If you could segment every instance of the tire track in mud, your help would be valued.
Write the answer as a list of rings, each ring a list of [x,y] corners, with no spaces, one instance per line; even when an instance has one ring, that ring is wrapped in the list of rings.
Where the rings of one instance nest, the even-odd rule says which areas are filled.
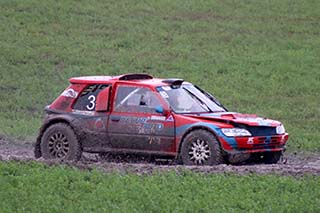
[[[250,174],[271,174],[297,176],[302,176],[307,174],[320,176],[320,153],[304,154],[285,154],[285,160],[277,164],[268,165],[262,164],[228,165],[224,164],[215,166],[191,166],[177,165],[169,161],[152,161],[134,157],[122,159],[121,158],[101,159],[97,154],[84,154],[80,161],[76,162],[71,161],[65,162],[57,160],[34,159],[33,148],[30,143],[21,145],[11,143],[0,139],[0,161],[34,161],[44,163],[50,165],[57,165],[62,164],[82,169],[86,169],[90,170],[95,168],[105,172],[118,172],[122,174],[133,173],[141,175],[147,175],[159,172],[167,172],[172,171],[178,174],[188,171],[197,172],[206,174],[225,173],[231,173],[243,175]]]

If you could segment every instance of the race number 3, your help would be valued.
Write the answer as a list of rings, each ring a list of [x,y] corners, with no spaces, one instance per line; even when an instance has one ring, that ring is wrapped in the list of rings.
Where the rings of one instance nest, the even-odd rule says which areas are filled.
[[[93,110],[95,107],[95,103],[96,97],[94,95],[90,95],[88,98],[89,102],[88,106],[87,104],[86,107],[88,110]]]

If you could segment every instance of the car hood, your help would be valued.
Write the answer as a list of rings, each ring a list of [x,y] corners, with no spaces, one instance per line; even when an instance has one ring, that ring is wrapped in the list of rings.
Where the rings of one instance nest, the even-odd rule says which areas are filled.
[[[186,116],[188,116],[204,120],[208,120],[222,122],[233,124],[237,123],[238,124],[242,124],[252,126],[261,126],[276,127],[282,124],[281,123],[281,122],[274,120],[269,119],[260,117],[254,114],[243,114],[235,112],[224,112],[220,113],[204,113],[195,115],[193,114],[186,114]]]

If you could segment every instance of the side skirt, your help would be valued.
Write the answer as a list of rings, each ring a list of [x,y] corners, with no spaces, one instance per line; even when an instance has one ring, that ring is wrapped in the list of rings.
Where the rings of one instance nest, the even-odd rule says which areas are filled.
[[[123,149],[114,149],[106,147],[93,148],[89,147],[87,148],[83,148],[84,153],[85,152],[94,153],[101,153],[108,152],[117,154],[129,154],[148,155],[152,155],[162,157],[166,157],[175,158],[177,155],[177,153],[173,152],[165,152],[155,151],[141,150]]]

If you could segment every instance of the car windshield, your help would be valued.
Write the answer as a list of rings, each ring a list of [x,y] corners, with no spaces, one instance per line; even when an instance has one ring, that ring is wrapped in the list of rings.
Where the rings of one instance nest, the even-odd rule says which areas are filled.
[[[180,86],[165,86],[157,87],[157,90],[160,94],[168,103],[170,105],[174,112],[179,113],[195,113],[218,112],[222,112],[227,111],[213,96],[201,89],[191,84],[185,84],[185,83]]]

